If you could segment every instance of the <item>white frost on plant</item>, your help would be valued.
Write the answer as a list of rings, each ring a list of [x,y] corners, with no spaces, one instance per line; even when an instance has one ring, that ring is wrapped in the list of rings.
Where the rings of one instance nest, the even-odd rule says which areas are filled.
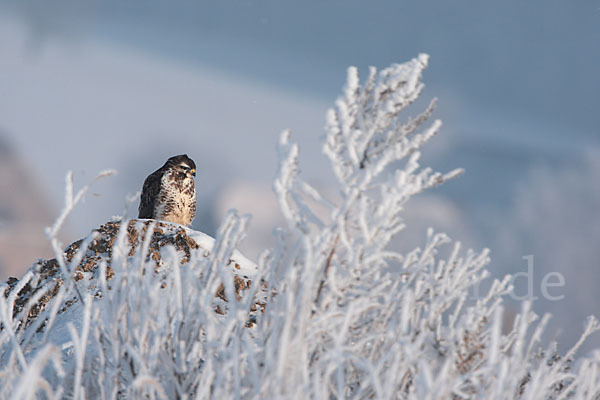
[[[403,208],[411,196],[449,180],[462,170],[440,173],[419,166],[420,148],[440,130],[440,121],[425,125],[434,110],[435,101],[413,119],[401,115],[419,96],[424,86],[420,79],[429,57],[422,55],[411,61],[378,71],[373,67],[362,85],[356,68],[349,68],[347,85],[335,108],[328,111],[323,149],[336,176],[340,200],[327,199],[302,178],[298,164],[299,148],[286,130],[279,141],[280,169],[273,185],[289,229],[276,229],[277,247],[263,251],[257,266],[235,251],[249,218],[229,214],[215,239],[186,228],[185,232],[200,245],[183,264],[181,253],[171,246],[162,247],[160,269],[148,257],[150,234],[143,238],[132,254],[123,228],[116,238],[111,259],[102,256],[95,282],[88,278],[75,282],[72,274],[83,253],[67,263],[60,249],[56,253],[65,282],[33,323],[25,324],[28,311],[36,302],[29,301],[17,315],[13,315],[14,287],[0,298],[0,378],[0,397],[63,397],[112,399],[121,398],[252,398],[377,398],[422,399],[445,398],[541,399],[556,398],[596,398],[600,392],[600,351],[574,362],[579,342],[562,358],[552,346],[539,342],[549,316],[538,321],[526,302],[509,333],[502,330],[503,296],[511,290],[509,277],[492,283],[490,290],[474,302],[468,300],[469,291],[487,277],[488,251],[464,251],[445,234],[429,230],[422,247],[402,253],[389,246],[390,240],[404,229]],[[253,283],[244,293],[237,293],[232,277],[231,259],[239,259],[240,273],[250,275]],[[249,324],[249,314],[257,296],[265,296],[266,308],[255,316],[257,324]],[[222,313],[215,312],[215,292],[229,299]],[[597,320],[590,318],[581,341],[598,329]],[[33,271],[16,284],[22,287],[38,278]],[[59,305],[72,298],[79,300],[62,314]],[[67,190],[67,211],[74,205],[71,182]],[[93,243],[94,237],[82,241],[81,252]],[[115,275],[106,280],[109,263]],[[90,286],[102,296],[90,297]],[[330,210],[325,217],[314,208]]]

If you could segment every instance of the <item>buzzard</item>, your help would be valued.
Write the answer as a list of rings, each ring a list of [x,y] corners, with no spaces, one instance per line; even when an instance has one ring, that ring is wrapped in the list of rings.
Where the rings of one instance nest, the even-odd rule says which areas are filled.
[[[184,154],[170,157],[163,166],[148,176],[144,182],[140,201],[138,218],[155,219],[186,225],[190,225],[195,216],[196,210],[196,197],[194,181],[196,166],[193,160]]]

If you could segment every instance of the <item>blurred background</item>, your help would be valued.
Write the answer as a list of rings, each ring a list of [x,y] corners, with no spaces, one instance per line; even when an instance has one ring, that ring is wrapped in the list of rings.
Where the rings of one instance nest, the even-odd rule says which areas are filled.
[[[582,331],[585,316],[599,313],[600,243],[600,0],[505,0],[500,2],[428,0],[417,2],[394,0],[309,0],[294,2],[276,0],[184,1],[128,0],[80,1],[76,0],[36,1],[0,0],[0,279],[21,275],[37,259],[52,256],[42,230],[53,223],[63,204],[65,172],[73,170],[76,189],[90,183],[99,171],[110,168],[120,173],[94,184],[82,205],[70,216],[60,238],[68,245],[115,215],[137,216],[137,200],[128,205],[127,199],[140,191],[144,178],[172,155],[186,153],[197,162],[198,215],[193,227],[213,235],[226,211],[231,208],[254,215],[243,249],[252,259],[273,242],[271,229],[282,222],[270,184],[278,167],[275,147],[280,131],[290,127],[301,147],[301,166],[306,179],[325,193],[335,194],[332,175],[319,147],[325,113],[343,88],[347,66],[356,65],[364,75],[369,64],[382,69],[392,63],[407,61],[422,52],[430,54],[430,67],[425,71],[423,99],[440,98],[435,116],[445,121],[441,134],[425,148],[422,163],[443,171],[463,166],[467,172],[454,181],[412,200],[407,210],[407,229],[397,239],[406,248],[422,243],[429,225],[476,249],[491,247],[493,277],[529,271],[527,257],[533,255],[532,276],[515,281],[518,297],[532,289],[534,311],[554,313],[548,332],[568,349]],[[545,300],[541,288],[544,277],[553,271],[564,275],[564,286],[547,288],[551,296],[565,296],[559,301]],[[600,345],[598,334],[585,349]],[[520,305],[514,301],[508,306],[517,311]]]

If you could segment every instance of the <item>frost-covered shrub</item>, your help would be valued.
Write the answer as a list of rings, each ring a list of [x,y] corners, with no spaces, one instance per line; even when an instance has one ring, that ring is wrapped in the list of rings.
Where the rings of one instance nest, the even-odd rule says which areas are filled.
[[[240,293],[236,286],[230,261],[248,219],[229,214],[210,250],[192,248],[184,261],[174,247],[166,246],[160,251],[160,266],[149,256],[150,234],[133,249],[125,239],[126,229],[121,229],[110,255],[97,259],[101,272],[94,279],[73,279],[73,272],[85,253],[66,262],[51,229],[63,283],[32,323],[26,324],[27,311],[45,294],[39,290],[17,316],[13,314],[14,292],[35,277],[35,270],[6,290],[7,298],[0,295],[1,397],[148,398],[415,398],[526,398],[596,398],[600,393],[600,355],[573,361],[579,342],[565,356],[558,355],[553,346],[539,343],[548,315],[537,321],[525,302],[510,331],[503,331],[502,296],[510,290],[508,278],[493,283],[490,290],[469,303],[469,290],[487,276],[488,251],[464,251],[444,234],[429,231],[422,247],[402,254],[387,244],[404,229],[403,208],[410,197],[454,177],[460,170],[443,174],[419,167],[419,149],[441,129],[439,120],[427,125],[434,103],[412,119],[402,113],[422,93],[421,73],[429,61],[426,55],[377,72],[373,67],[362,86],[355,68],[350,68],[345,92],[328,113],[323,149],[330,162],[341,195],[338,200],[327,199],[301,178],[298,162],[298,146],[292,142],[290,132],[283,132],[279,145],[281,164],[274,188],[289,227],[276,230],[278,246],[262,253],[250,287]],[[599,327],[595,319],[589,318],[582,340]],[[264,311],[256,313],[256,297],[266,300]],[[76,203],[69,188],[65,213]],[[93,235],[79,244],[83,251],[94,242]],[[79,305],[60,313],[72,298]],[[68,344],[53,340],[68,335]],[[109,266],[113,272],[109,279],[105,273]]]

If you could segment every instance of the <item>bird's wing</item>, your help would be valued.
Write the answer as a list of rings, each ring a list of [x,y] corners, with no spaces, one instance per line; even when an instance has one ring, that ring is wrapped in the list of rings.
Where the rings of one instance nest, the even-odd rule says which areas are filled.
[[[153,173],[148,176],[144,182],[140,200],[139,211],[138,218],[153,218],[153,214],[155,206],[155,202],[158,197],[160,191],[162,171],[159,169]]]

